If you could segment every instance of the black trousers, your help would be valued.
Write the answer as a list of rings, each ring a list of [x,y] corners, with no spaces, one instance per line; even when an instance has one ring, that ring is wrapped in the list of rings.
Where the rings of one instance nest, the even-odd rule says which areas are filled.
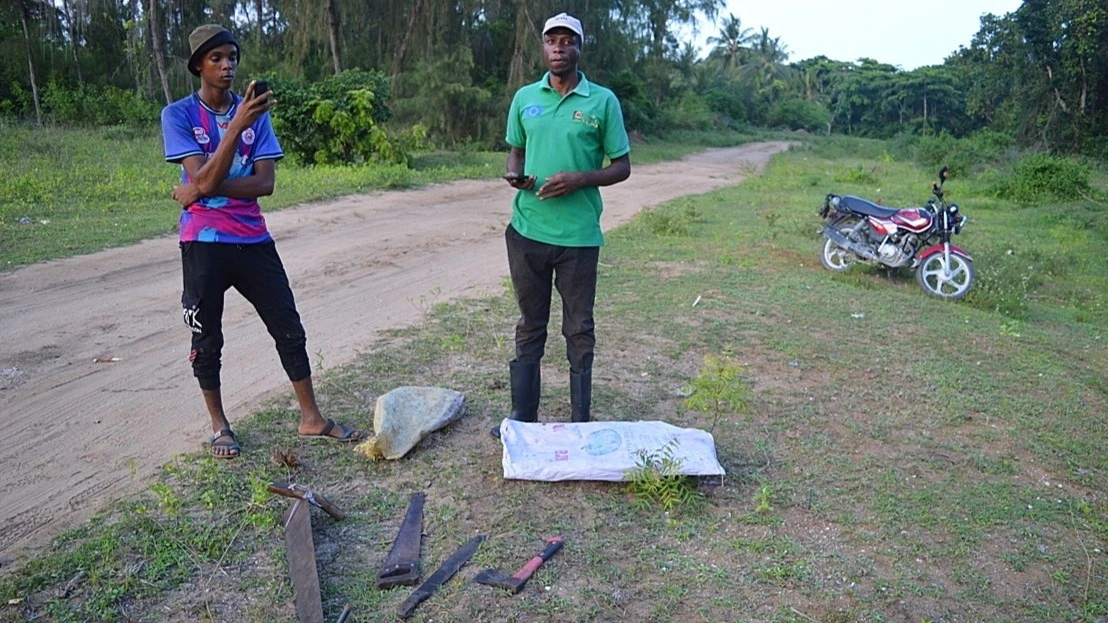
[[[233,286],[253,305],[274,341],[283,367],[292,382],[310,377],[310,363],[306,349],[306,338],[284,268],[273,242],[246,245],[198,242],[185,242],[180,244],[182,256],[183,287],[182,302],[184,323],[192,330],[192,349],[190,355],[194,375],[203,390],[220,388],[221,353],[224,342],[222,324],[225,292]]]
[[[509,266],[514,290],[521,316],[515,328],[515,358],[520,363],[532,363],[540,361],[545,352],[553,284],[561,296],[563,313],[562,332],[567,344],[567,356],[572,372],[578,373],[591,370],[594,356],[595,338],[595,327],[593,315],[597,278],[599,247],[564,247],[542,243],[523,237],[509,224],[505,233]]]

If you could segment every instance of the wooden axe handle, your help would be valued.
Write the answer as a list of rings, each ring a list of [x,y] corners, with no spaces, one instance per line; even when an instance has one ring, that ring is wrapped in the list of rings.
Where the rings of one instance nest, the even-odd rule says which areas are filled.
[[[286,497],[304,500],[320,508],[326,512],[337,521],[343,520],[346,516],[344,512],[334,505],[321,494],[310,490],[305,486],[292,483],[272,483],[266,488],[272,493]]]
[[[554,537],[546,548],[538,555],[533,558],[511,577],[515,579],[520,580],[527,580],[544,562],[550,558],[562,548],[563,544],[563,540],[559,537]]]

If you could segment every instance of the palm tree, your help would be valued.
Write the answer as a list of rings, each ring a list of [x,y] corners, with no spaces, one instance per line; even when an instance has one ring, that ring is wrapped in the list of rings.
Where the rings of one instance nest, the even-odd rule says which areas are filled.
[[[758,35],[751,39],[750,59],[742,68],[745,73],[752,74],[759,91],[767,89],[772,89],[778,80],[785,81],[793,76],[793,71],[786,64],[789,54],[785,45],[780,42],[780,37],[770,37],[768,28],[763,27]]]
[[[782,64],[788,60],[789,54],[786,46],[780,42],[780,37],[770,37],[768,29],[764,26],[758,34],[748,40],[753,43],[752,50],[756,56],[760,57],[767,62]]]
[[[733,71],[742,63],[745,45],[752,40],[751,29],[742,27],[741,19],[730,13],[728,18],[724,21],[718,37],[713,36],[707,39],[707,43],[717,45],[712,54],[723,59],[725,71]]]

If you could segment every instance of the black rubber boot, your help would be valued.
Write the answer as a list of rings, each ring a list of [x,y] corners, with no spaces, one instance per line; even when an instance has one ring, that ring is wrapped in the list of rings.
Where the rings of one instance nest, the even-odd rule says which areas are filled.
[[[591,393],[591,369],[578,373],[571,372],[570,381],[571,422],[586,422],[590,421]]]
[[[513,360],[509,363],[512,407],[509,419],[525,422],[536,422],[541,389],[541,370],[539,362],[529,363],[522,363]],[[489,431],[494,438],[500,438],[500,426],[496,425]]]

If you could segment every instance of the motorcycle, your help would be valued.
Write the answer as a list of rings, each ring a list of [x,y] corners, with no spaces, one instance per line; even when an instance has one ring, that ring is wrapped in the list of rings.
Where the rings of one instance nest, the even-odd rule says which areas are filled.
[[[948,177],[948,169],[944,166],[939,173],[940,182],[932,183],[933,196],[924,207],[898,209],[884,207],[858,197],[828,194],[819,212],[820,217],[829,221],[822,231],[824,239],[820,259],[823,266],[834,273],[848,270],[856,263],[884,266],[894,268],[908,267],[915,270],[918,284],[927,294],[944,299],[960,299],[969,292],[975,281],[974,262],[968,253],[950,243],[951,237],[961,232],[967,221],[957,205],[946,202],[942,186]]]

